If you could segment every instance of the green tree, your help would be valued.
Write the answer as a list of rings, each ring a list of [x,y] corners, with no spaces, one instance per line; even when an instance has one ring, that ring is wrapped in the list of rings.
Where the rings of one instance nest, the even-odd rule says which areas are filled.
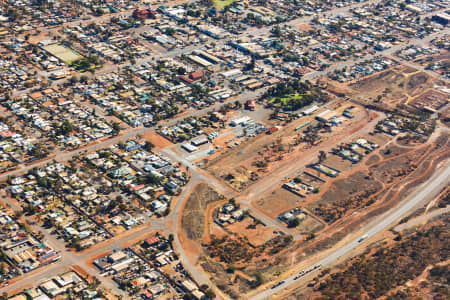
[[[77,76],[71,76],[69,80],[71,84],[74,84],[78,82],[79,80]]]
[[[318,159],[319,163],[321,163],[326,160],[327,157],[326,152],[321,150],[322,151],[319,151]]]
[[[289,228],[293,228],[297,227],[300,223],[300,222],[299,218],[295,217],[297,218],[290,219],[288,222],[288,226]]]
[[[154,148],[155,146],[152,142],[148,141],[146,141],[144,147],[144,149],[151,152]]]
[[[212,289],[208,289],[207,291],[206,289],[205,296],[209,299],[213,299],[217,296],[216,295]]]
[[[83,83],[87,83],[88,79],[88,76],[84,75],[80,76],[80,82]]]
[[[167,27],[165,30],[165,34],[169,35],[170,36],[174,35],[176,31],[175,29],[171,27]]]
[[[252,286],[255,288],[261,285],[264,281],[263,275],[259,272],[254,275],[255,279],[256,280],[252,281]]]
[[[116,135],[117,134],[120,132],[121,128],[120,124],[117,122],[115,122],[112,124],[112,128]]]
[[[232,274],[233,273],[235,272],[237,268],[235,268],[237,267],[233,265],[229,265],[226,270],[227,272]]]
[[[159,176],[152,173],[148,173],[150,174],[147,174],[145,178],[147,183],[150,184],[154,184],[156,185],[160,183],[161,181],[161,177],[159,177]]]

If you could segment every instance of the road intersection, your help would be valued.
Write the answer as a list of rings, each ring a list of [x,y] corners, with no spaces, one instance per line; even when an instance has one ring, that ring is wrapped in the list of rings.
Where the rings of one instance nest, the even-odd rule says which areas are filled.
[[[183,245],[178,236],[179,228],[178,220],[181,214],[183,204],[193,187],[199,182],[206,181],[227,197],[235,197],[241,204],[244,209],[249,209],[253,215],[264,223],[274,227],[287,234],[291,234],[297,241],[301,237],[254,208],[248,199],[242,199],[216,179],[206,175],[188,160],[167,149],[160,149],[160,151],[174,161],[190,167],[191,179],[182,192],[169,216],[162,220],[150,220],[140,230],[127,235],[119,236],[103,243],[91,251],[76,253],[66,250],[63,242],[52,235],[50,231],[35,224],[31,218],[26,218],[33,230],[42,232],[47,243],[56,249],[65,249],[61,254],[61,259],[55,263],[30,273],[0,290],[4,292],[16,291],[22,287],[32,285],[68,268],[73,265],[79,265],[89,273],[99,278],[104,286],[118,295],[126,296],[111,280],[100,276],[100,272],[86,261],[91,257],[109,251],[127,242],[156,231],[167,233],[174,233],[174,249],[179,253],[185,267],[198,283],[213,286],[209,278],[190,259],[183,249]],[[447,161],[445,167],[417,190],[415,194],[399,206],[392,209],[372,222],[368,230],[364,232],[368,239],[388,228],[418,204],[429,199],[440,187],[449,183],[450,177],[450,167]],[[114,144],[154,131],[158,128],[155,126],[146,128],[141,127],[122,130],[120,135],[99,142],[73,151],[67,152],[58,150],[54,153],[54,157],[26,166],[22,166],[16,170],[0,175],[0,181],[5,181],[10,175],[21,175],[36,167],[42,167],[54,160],[61,162],[66,162],[75,156],[96,151]],[[328,74],[336,70],[351,66],[376,56],[389,56],[408,45],[423,45],[435,38],[449,33],[449,28],[430,35],[423,39],[414,39],[406,43],[397,45],[384,51],[378,52],[357,60],[341,62],[323,71],[306,74],[302,80],[311,80]],[[344,246],[334,251],[321,260],[304,269],[311,269],[317,266],[325,267],[331,265],[352,252],[356,248],[362,246],[359,235]],[[243,102],[257,98],[263,94],[264,89],[252,92],[245,92],[235,98],[216,104],[204,109],[190,111],[189,116],[199,116],[218,109],[224,104],[236,101]],[[256,295],[251,299],[265,299],[281,291],[297,282],[296,274],[286,279],[284,283],[275,288],[267,290]],[[138,65],[154,59],[172,57],[191,52],[197,46],[193,45],[182,49],[174,49],[158,56],[137,60]],[[91,76],[98,76],[130,65],[124,64],[119,66],[109,66]],[[274,187],[278,182],[273,181],[251,195],[251,199]],[[159,123],[164,126],[173,125],[187,116],[183,116]],[[14,210],[20,210],[20,206],[4,196],[3,201],[10,205]],[[296,25],[308,21],[303,18],[287,22],[291,25]],[[272,28],[267,27],[258,31],[252,31],[252,34],[263,34]],[[378,119],[371,122],[364,130],[372,130]],[[298,168],[286,173],[286,177],[291,176]],[[18,95],[31,91],[27,90],[23,92],[17,92],[12,95]],[[65,79],[54,83],[64,83]],[[49,74],[40,74],[45,78]],[[333,13],[345,12],[337,10]]]

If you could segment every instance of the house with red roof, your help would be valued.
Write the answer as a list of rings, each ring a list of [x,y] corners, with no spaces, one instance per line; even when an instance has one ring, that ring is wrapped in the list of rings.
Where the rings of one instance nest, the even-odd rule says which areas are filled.
[[[195,81],[203,78],[204,76],[204,72],[202,71],[196,71],[198,72],[194,72],[190,73],[189,77],[193,80]]]
[[[144,240],[144,244],[148,247],[152,246],[158,243],[160,239],[156,236],[151,236],[153,237],[150,237]]]
[[[256,106],[256,104],[254,100],[248,100],[245,104],[246,109],[253,111],[255,110]]]
[[[17,134],[16,133],[9,130],[3,130],[5,131],[0,131],[0,137],[3,138],[8,138],[13,136]]]
[[[133,12],[132,16],[135,18],[146,19],[152,19],[156,18],[156,11],[155,11],[151,9],[137,9]]]

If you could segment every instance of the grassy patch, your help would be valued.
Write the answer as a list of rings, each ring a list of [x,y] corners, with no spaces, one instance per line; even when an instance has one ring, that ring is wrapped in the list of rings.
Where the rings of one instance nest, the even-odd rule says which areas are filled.
[[[56,44],[52,44],[44,47],[43,48],[43,49],[63,62],[68,65],[69,65],[75,61],[82,59],[84,57],[72,49],[66,47],[62,45]]]
[[[275,97],[273,98],[269,101],[273,106],[286,108],[294,110],[310,104],[310,102],[311,104],[313,99],[312,95],[305,93],[307,94],[294,94],[279,98],[280,97]]]
[[[221,10],[222,9],[226,6],[230,5],[236,1],[234,0],[213,0],[213,3],[214,7]]]

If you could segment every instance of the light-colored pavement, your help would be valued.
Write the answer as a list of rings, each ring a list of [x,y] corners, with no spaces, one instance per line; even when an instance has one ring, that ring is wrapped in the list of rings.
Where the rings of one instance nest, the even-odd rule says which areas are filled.
[[[178,218],[181,211],[182,204],[193,185],[201,181],[206,181],[226,196],[234,197],[230,190],[221,183],[203,175],[202,172],[185,159],[173,153],[166,152],[169,157],[191,167],[192,179],[184,189],[173,211],[165,221],[154,221],[143,230],[128,236],[105,243],[105,246],[98,250],[84,254],[78,254],[70,252],[64,252],[60,261],[31,273],[21,280],[5,288],[0,289],[0,292],[8,292],[30,284],[34,284],[65,269],[74,264],[79,265],[91,274],[99,275],[99,271],[85,263],[86,259],[96,253],[101,253],[154,230],[175,234],[175,249],[179,253],[186,268],[199,283],[206,283],[212,286],[211,282],[198,266],[193,265],[184,251],[183,246],[176,234],[179,230],[178,225]],[[414,196],[398,208],[391,210],[380,218],[373,222],[373,227],[366,232],[369,238],[385,229],[400,218],[415,205],[435,192],[437,187],[448,181],[450,168],[448,165],[445,170]],[[311,73],[304,76],[304,81],[326,75],[333,71],[348,67],[375,56],[390,55],[408,45],[423,45],[435,38],[449,33],[449,28],[432,34],[423,39],[414,39],[408,42],[357,60],[353,60],[339,63],[323,71]],[[136,128],[124,130],[121,135],[111,138],[72,152],[56,152],[55,160],[61,162],[69,160],[75,155],[98,150],[156,129],[156,127]],[[333,263],[356,248],[360,244],[356,239],[316,263],[325,266]],[[292,233],[274,220],[249,206],[249,201],[238,198],[244,209],[249,208],[254,216],[269,225],[275,227],[288,234]],[[23,166],[17,170],[0,175],[0,180],[6,180],[8,176],[23,174],[34,167],[44,166],[53,160],[53,158],[28,166]],[[257,295],[254,299],[263,299],[285,288],[295,282],[293,276],[287,279],[287,283],[275,289],[266,291]],[[198,46],[192,46],[173,50],[155,57],[174,57],[191,51]],[[262,94],[263,90],[252,92],[245,92],[236,99],[231,99],[225,102],[237,101],[241,102],[258,97]],[[48,232],[37,227],[33,227],[43,232],[48,243],[58,249],[62,248],[61,242]],[[208,108],[190,112],[189,116],[198,116],[217,109],[226,103],[218,103]],[[102,284],[119,295],[124,295],[109,278],[101,278]],[[126,65],[110,66],[97,72],[99,75],[114,71]],[[256,191],[252,197],[256,197],[278,182],[273,182],[260,190]],[[173,124],[186,117],[186,116],[159,123],[163,126]],[[252,29],[252,34],[266,34],[270,28],[266,28],[259,31]],[[308,21],[306,19],[291,21],[293,25]],[[154,58],[150,57],[136,61],[141,64]],[[337,10],[331,13],[341,13],[346,10]],[[15,95],[23,94],[31,90],[15,93]],[[65,82],[65,80],[55,82],[59,84]],[[297,240],[300,236],[293,235]],[[357,4],[362,5],[368,2]],[[375,3],[379,1],[369,1]]]
[[[179,162],[186,166],[189,166],[189,170],[193,176],[199,180],[207,182],[208,184],[216,189],[225,196],[231,198],[235,198],[240,204],[242,209],[246,210],[249,209],[248,202],[238,197],[226,187],[215,178],[211,176],[206,177],[201,170],[198,169],[194,164],[187,160],[178,156],[170,150],[166,149],[163,149],[160,151],[170,158]],[[260,212],[256,210],[250,210],[250,214],[261,221],[266,225],[272,226],[278,230],[288,235],[292,235],[298,241],[301,237],[301,235],[290,230],[285,227],[275,220]]]

